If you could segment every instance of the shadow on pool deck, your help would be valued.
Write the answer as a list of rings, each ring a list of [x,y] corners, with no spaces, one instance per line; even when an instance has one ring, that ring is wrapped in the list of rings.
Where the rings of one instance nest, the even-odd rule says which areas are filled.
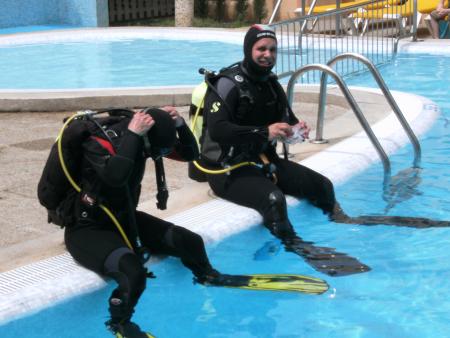
[[[46,223],[46,210],[39,205],[36,194],[37,184],[50,148],[62,124],[62,119],[72,114],[67,112],[1,112],[0,127],[2,131],[0,138],[0,210],[2,217],[0,228],[0,273],[32,262],[65,252],[63,241],[63,230],[52,224]],[[207,184],[191,181],[187,175],[187,164],[166,160],[165,165],[170,197],[167,210],[161,211],[156,208],[156,191],[153,165],[149,161],[143,184],[140,209],[162,218],[166,218],[214,198]],[[343,97],[337,89],[330,89],[325,121],[324,137],[329,139],[330,143],[317,145],[306,142],[290,148],[294,160],[299,161],[324,149],[361,130],[359,123]],[[318,96],[316,87],[307,87],[296,93],[294,108],[296,115],[307,121],[313,130],[311,137],[315,136]],[[351,90],[370,124],[378,121],[390,113],[390,108],[381,95],[357,90]],[[179,106],[179,111],[187,119],[188,105]],[[167,96],[166,103],[171,103]]]

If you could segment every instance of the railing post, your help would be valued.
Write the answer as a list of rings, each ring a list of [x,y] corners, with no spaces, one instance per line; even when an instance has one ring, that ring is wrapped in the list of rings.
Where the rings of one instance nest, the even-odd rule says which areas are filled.
[[[335,19],[335,34],[337,37],[341,35],[341,14],[336,14]],[[338,11],[340,10],[341,0],[336,0],[336,10]]]
[[[310,5],[310,7],[308,11],[309,12],[305,14],[306,7],[305,6],[305,0],[303,0],[302,3],[302,15],[303,17],[307,15],[308,17],[313,12],[317,2],[317,0],[313,0]],[[307,25],[308,20],[304,20],[301,26],[301,33],[303,33]]]
[[[413,3],[413,26],[412,39],[415,43],[417,40],[417,27],[418,29],[417,14],[418,7],[417,4],[417,0],[414,0]]]
[[[319,98],[318,111],[316,129],[316,135],[315,139],[310,142],[316,144],[321,144],[328,143],[329,140],[323,139],[323,130],[325,111],[326,107],[327,89],[327,85],[328,77],[326,72],[322,72],[320,86]]]
[[[271,16],[268,23],[270,25],[273,21],[279,9],[280,5],[282,2],[282,0],[278,0],[275,6]]]

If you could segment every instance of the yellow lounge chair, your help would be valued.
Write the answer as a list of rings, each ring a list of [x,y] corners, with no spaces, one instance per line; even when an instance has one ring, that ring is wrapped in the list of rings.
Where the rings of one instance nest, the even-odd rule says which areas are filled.
[[[310,7],[309,6],[305,7],[305,11],[308,15],[311,14],[319,14],[331,11],[337,9],[336,4],[330,4],[328,5],[322,5],[318,6]],[[387,1],[382,1],[374,4],[370,4],[365,7],[371,9],[384,7],[390,5],[398,4],[402,0],[385,0]],[[368,2],[370,0],[356,0],[340,4],[340,9],[343,9]],[[297,8],[294,12],[300,15],[302,14],[302,8]]]
[[[304,15],[319,14],[332,11],[337,9],[337,8],[336,4],[328,4],[330,5],[310,6],[305,7],[305,10],[306,14]],[[350,7],[359,5],[360,4],[366,3],[370,0],[356,0],[352,1],[341,3],[339,9],[345,9]],[[313,20],[312,24],[309,28],[310,31],[314,28],[318,20],[317,18]],[[302,16],[302,8],[298,8],[294,11],[297,15]],[[389,2],[398,1],[400,0],[387,0],[383,2]],[[352,13],[353,11],[349,11],[348,13]],[[354,11],[356,11],[356,7]],[[373,5],[374,6],[377,4]]]
[[[434,10],[435,10],[439,2],[439,0],[418,0],[418,12],[422,14],[429,14]],[[444,6],[448,7],[449,5],[448,0],[447,0],[444,2]]]
[[[356,28],[361,22],[363,25],[360,35],[364,35],[367,31],[370,22],[394,21],[397,25],[400,31],[405,29],[408,22],[413,16],[413,0],[409,0],[402,4],[391,4],[387,3],[384,7],[373,8],[371,9],[365,8],[361,8],[356,12],[351,14],[350,17],[354,20]]]

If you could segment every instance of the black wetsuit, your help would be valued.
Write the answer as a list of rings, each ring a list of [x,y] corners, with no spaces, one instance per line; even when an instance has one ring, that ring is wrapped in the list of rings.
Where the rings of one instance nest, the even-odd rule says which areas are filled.
[[[137,231],[143,246],[152,254],[170,255],[180,257],[183,264],[193,271],[194,275],[200,277],[212,269],[207,257],[202,237],[186,229],[140,211],[136,211],[147,158],[144,154],[143,138],[126,129],[129,120],[125,120],[111,128],[118,136],[112,138],[114,150],[102,140],[92,137],[83,143],[84,153],[81,185],[83,190],[80,194],[75,206],[77,222],[65,229],[65,243],[70,253],[81,265],[100,274],[114,278],[119,285],[111,297],[121,301],[110,302],[110,311],[113,320],[121,321],[129,319],[138,300],[146,285],[146,271],[140,257],[127,247],[126,243],[116,227],[104,211],[99,208],[98,203],[106,205],[119,221],[130,241],[134,243],[135,237],[132,223],[136,224]],[[187,125],[177,128],[178,138],[173,152],[179,159],[191,160],[199,156],[196,142]]]
[[[215,109],[217,102],[222,102],[212,90],[205,100],[205,109],[207,129],[205,135],[206,142],[219,144],[221,154],[211,161],[211,152],[207,150],[204,143],[202,150],[202,157],[207,165],[221,167],[224,159],[228,164],[245,161],[252,161],[263,164],[260,155],[264,154],[275,167],[276,182],[265,170],[255,166],[247,166],[232,170],[229,174],[217,175],[208,175],[208,181],[213,191],[220,197],[257,210],[264,218],[264,224],[270,228],[274,217],[284,217],[287,221],[287,215],[285,209],[282,216],[274,216],[270,210],[272,205],[271,196],[276,196],[287,194],[306,199],[328,213],[332,211],[335,201],[333,186],[328,178],[306,167],[291,161],[281,158],[277,155],[275,145],[268,141],[268,125],[278,122],[286,122],[292,125],[298,122],[288,105],[284,92],[275,79],[261,81],[255,80],[246,74],[245,69],[241,68],[235,72],[244,78],[254,103],[242,108],[245,103],[237,84],[228,77],[220,77],[214,86],[225,102],[219,105],[219,110]],[[226,158],[232,146],[234,153],[231,159]]]
[[[326,214],[331,214],[335,205],[335,197],[332,183],[328,178],[306,167],[278,156],[276,152],[276,145],[268,140],[268,125],[278,122],[286,122],[292,125],[298,122],[289,106],[284,91],[273,75],[263,80],[253,78],[241,64],[227,72],[225,76],[220,76],[213,84],[217,91],[210,90],[205,99],[204,113],[205,125],[202,141],[202,153],[201,158],[204,165],[214,168],[221,168],[245,161],[253,161],[261,166],[248,165],[233,170],[226,174],[211,174],[207,177],[210,186],[216,195],[225,199],[256,210],[263,216],[263,223],[275,236],[281,239],[286,249],[299,255],[317,270],[332,276],[337,276],[363,272],[371,269],[354,258],[330,248],[316,247],[310,242],[303,241],[296,233],[288,218],[285,194],[306,199],[323,210]]]

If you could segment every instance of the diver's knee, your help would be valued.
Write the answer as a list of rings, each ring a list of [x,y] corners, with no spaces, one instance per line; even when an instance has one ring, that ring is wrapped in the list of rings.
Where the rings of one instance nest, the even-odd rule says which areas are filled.
[[[268,205],[265,210],[263,214],[264,225],[271,231],[271,233],[277,237],[282,238],[295,234],[292,226],[287,216],[287,207],[285,195],[281,191],[277,190],[270,193],[268,200]]]
[[[286,199],[284,195],[281,191],[277,190],[270,193],[268,197],[267,205],[263,211],[263,215],[264,223],[266,224],[270,223],[283,221],[287,219],[287,210]]]
[[[147,272],[141,261],[137,255],[127,248],[118,248],[110,253],[105,262],[104,266],[106,274],[116,280],[119,286],[119,290],[125,295],[133,294],[135,297],[144,291],[146,284]]]

